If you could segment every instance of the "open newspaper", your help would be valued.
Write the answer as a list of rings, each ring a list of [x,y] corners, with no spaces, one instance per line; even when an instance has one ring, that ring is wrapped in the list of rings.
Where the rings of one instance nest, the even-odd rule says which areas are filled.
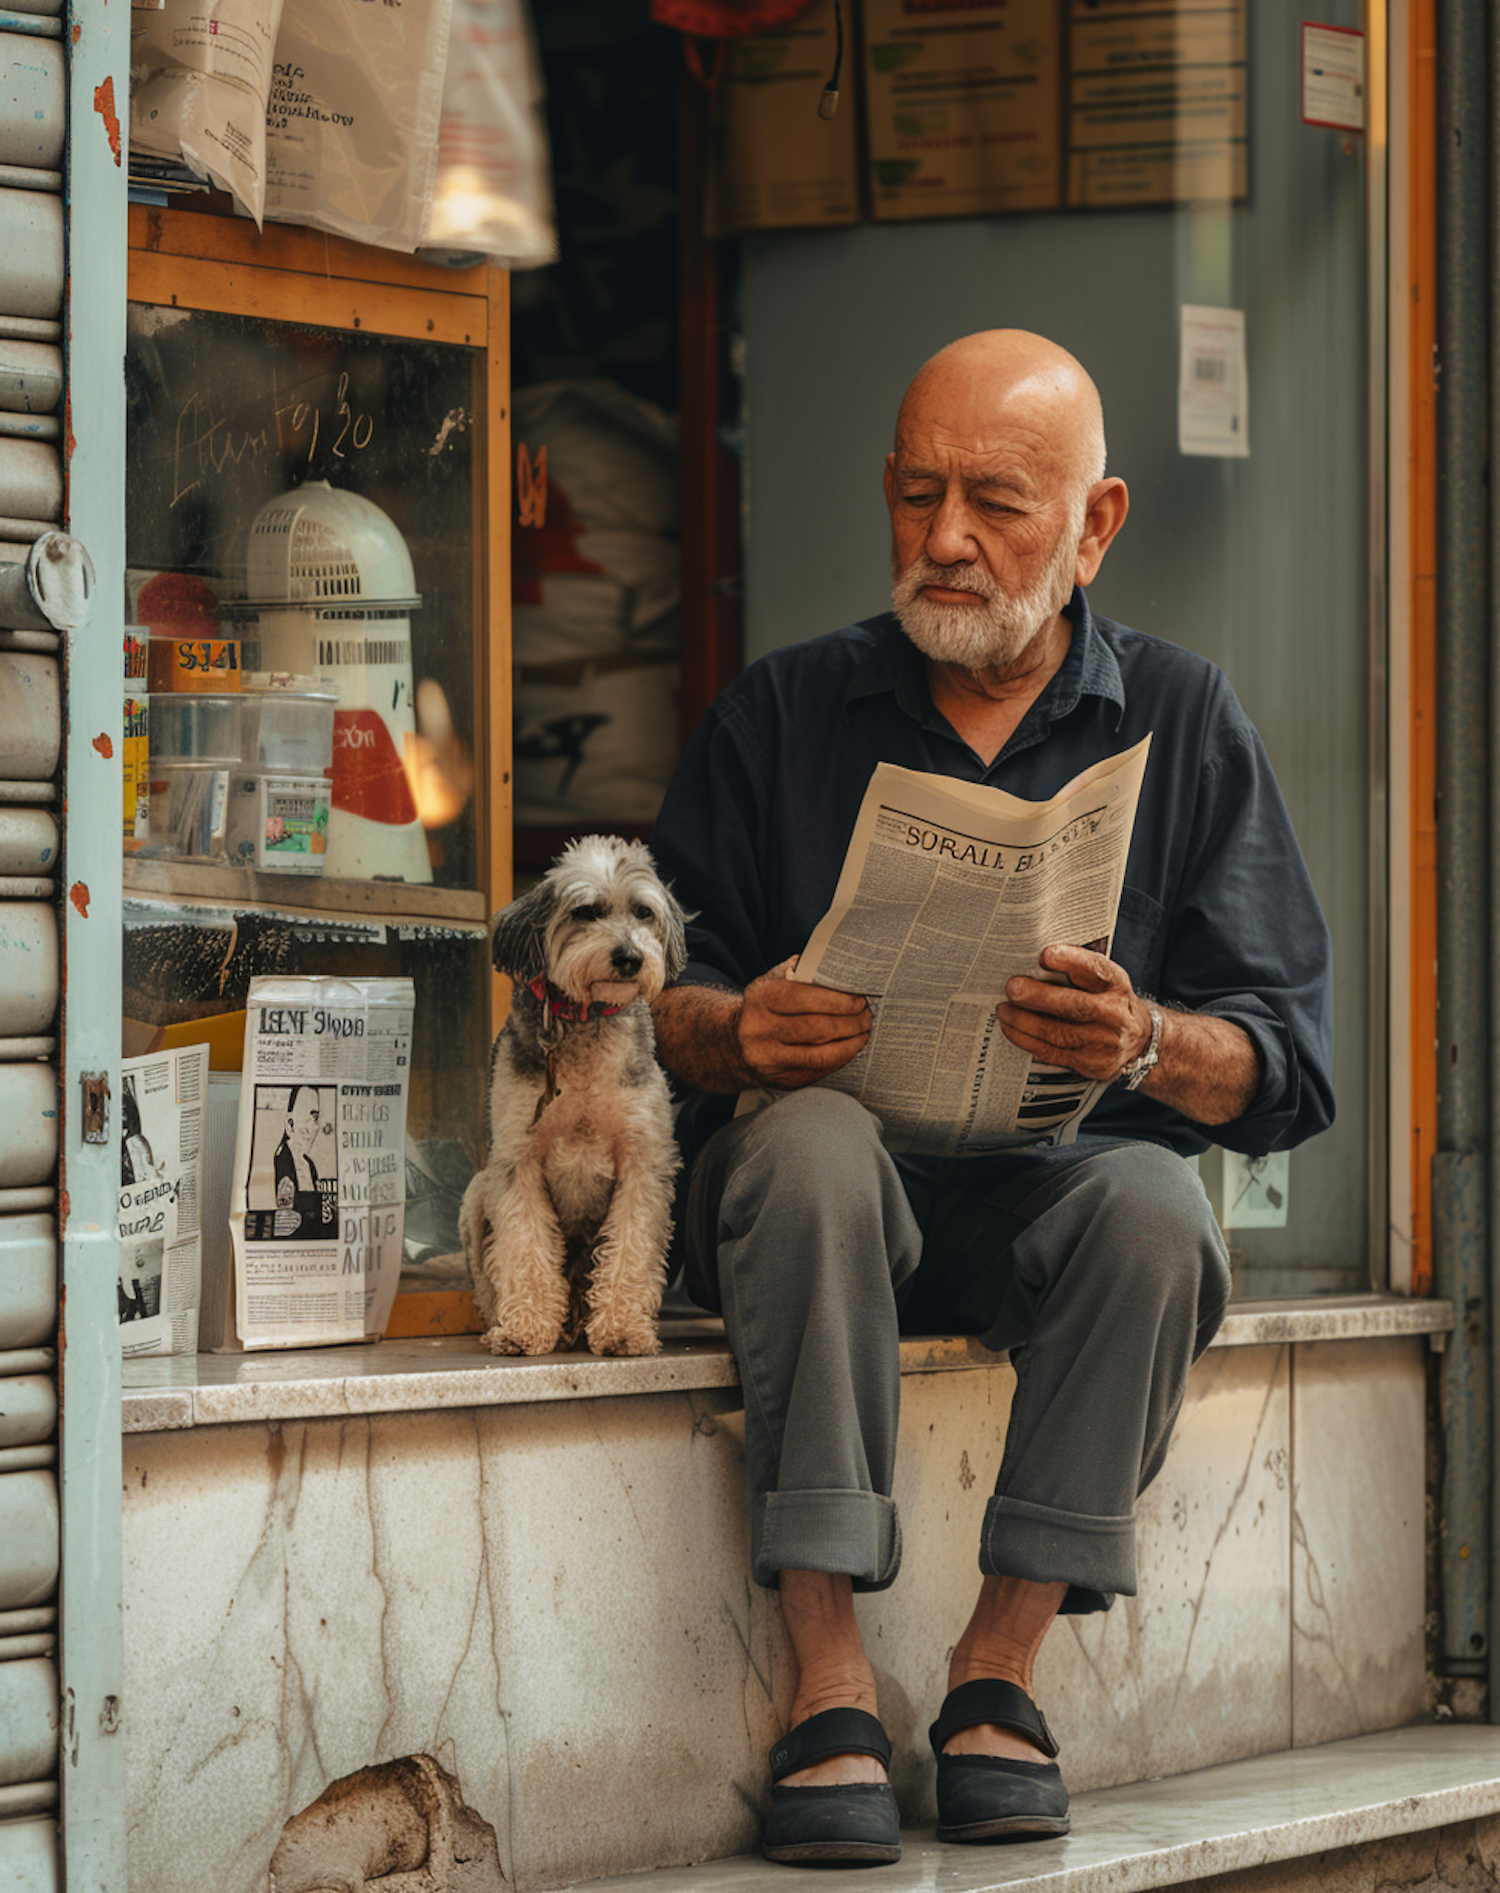
[[[1104,1087],[1037,1060],[1005,1039],[994,1013],[1010,976],[1050,977],[1038,964],[1043,947],[1060,942],[1109,953],[1150,737],[1128,751],[1092,766],[1046,803],[1031,803],[995,789],[880,763],[866,791],[831,908],[816,927],[792,977],[868,997],[875,1023],[862,1053],[822,1083],[850,1092],[880,1118],[889,1150],[949,1156],[978,1154],[1025,1143],[1069,1143]]]
[[[117,1293],[122,1352],[125,1357],[193,1353],[197,1349],[201,1266],[200,1164],[209,1052],[204,1044],[127,1059],[122,1064],[121,1182],[118,1203],[120,1265]]]
[[[415,993],[411,979],[277,975],[251,979],[247,1003],[247,1026],[230,1215],[235,1266],[236,1338],[242,1348],[315,1345],[380,1338],[389,1318],[401,1268],[405,1201],[405,1128]]]

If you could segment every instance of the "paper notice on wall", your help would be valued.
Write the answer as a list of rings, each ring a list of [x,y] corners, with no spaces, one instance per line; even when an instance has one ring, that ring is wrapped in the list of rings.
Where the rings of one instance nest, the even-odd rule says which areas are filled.
[[[1223,1153],[1223,1176],[1221,1222],[1224,1229],[1283,1228],[1287,1227],[1290,1153],[1283,1151],[1253,1157],[1227,1149]]]
[[[864,0],[866,102],[872,206],[877,219],[970,216],[1057,206],[1061,182],[1059,111],[1059,10],[1052,0]]]
[[[1365,125],[1365,35],[1357,29],[1304,23],[1302,27],[1302,118],[1304,123],[1362,132]]]
[[[193,1353],[197,1350],[201,1262],[200,1184],[202,1135],[209,1053],[205,1044],[128,1059],[122,1063],[122,1126],[119,1207],[120,1264],[117,1291],[122,1350],[126,1357]]]
[[[235,1269],[236,1327],[240,1346],[251,1348],[319,1345],[378,1339],[387,1324],[400,1275],[405,1208],[405,1125],[415,993],[410,979],[268,976],[251,980],[230,1217]]]
[[[1194,305],[1182,305],[1179,395],[1179,451],[1186,456],[1249,457],[1248,402],[1244,311]]]
[[[299,0],[284,13],[277,41],[266,133],[266,218],[307,224],[369,244],[410,252],[423,240],[432,201],[452,0],[405,0],[397,7],[380,0]]]
[[[282,12],[282,0],[170,0],[159,10],[132,11],[130,148],[154,156],[183,160],[195,173],[232,194],[259,225],[264,211],[266,119],[274,51]]]

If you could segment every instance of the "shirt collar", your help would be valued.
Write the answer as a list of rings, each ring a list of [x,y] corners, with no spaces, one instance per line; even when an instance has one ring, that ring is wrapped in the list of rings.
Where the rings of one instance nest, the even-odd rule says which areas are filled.
[[[1034,707],[1052,723],[1071,713],[1085,694],[1114,704],[1117,730],[1125,709],[1124,683],[1115,654],[1098,629],[1083,589],[1075,587],[1065,610],[1075,627],[1065,659]],[[892,614],[869,622],[876,639],[851,673],[843,698],[846,705],[860,698],[890,691],[904,711],[920,724],[932,711],[925,661]]]

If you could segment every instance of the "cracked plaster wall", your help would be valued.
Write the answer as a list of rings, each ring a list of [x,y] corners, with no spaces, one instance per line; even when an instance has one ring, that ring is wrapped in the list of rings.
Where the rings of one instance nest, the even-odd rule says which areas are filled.
[[[790,1700],[792,1673],[775,1597],[748,1583],[738,1395],[724,1391],[129,1435],[125,1483],[127,1791],[131,1893],[196,1893],[209,1873],[219,1893],[264,1893],[266,1866],[285,1819],[342,1774],[403,1754],[431,1753],[497,1835],[505,1875],[525,1892],[614,1871],[738,1852],[755,1844],[767,1750]],[[1066,1620],[1044,1646],[1036,1681],[1077,1791],[1410,1720],[1422,1712],[1422,1344],[1399,1341],[1301,1346],[1237,1348],[1214,1349],[1198,1367],[1164,1473],[1140,1505],[1141,1595],[1103,1616]],[[932,1818],[927,1728],[977,1581],[977,1533],[1010,1407],[1008,1368],[907,1377],[898,1488],[907,1555],[895,1587],[859,1600],[908,1821]]]

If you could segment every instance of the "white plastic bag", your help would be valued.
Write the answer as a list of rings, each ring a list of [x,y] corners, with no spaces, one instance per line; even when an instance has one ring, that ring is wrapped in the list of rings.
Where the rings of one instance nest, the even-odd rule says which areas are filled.
[[[162,8],[131,12],[131,148],[146,154],[185,162],[194,173],[229,191],[260,226],[264,213],[266,122],[274,50],[283,9],[282,0],[166,0]]]
[[[540,267],[556,260],[547,140],[541,109],[543,90],[523,0],[454,0],[443,100],[437,175],[424,249],[487,255],[513,268]]]
[[[406,251],[415,250],[427,224],[435,173],[452,0],[286,0],[278,36],[266,131],[266,217],[318,227],[365,243]]]

